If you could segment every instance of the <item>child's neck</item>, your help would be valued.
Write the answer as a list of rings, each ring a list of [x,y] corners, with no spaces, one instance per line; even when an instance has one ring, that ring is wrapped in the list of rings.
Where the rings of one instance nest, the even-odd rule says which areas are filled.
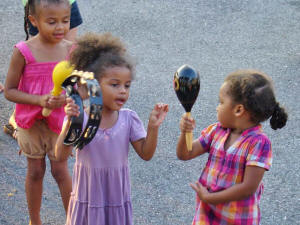
[[[248,120],[246,121],[242,121],[236,124],[238,125],[236,127],[231,129],[231,133],[235,134],[239,134],[240,135],[246,130],[253,127],[257,126],[258,124],[251,122],[253,121],[248,121]]]
[[[68,55],[71,44],[71,43],[64,40],[61,41],[57,43],[53,43],[46,41],[41,38],[37,37],[33,37],[27,42],[37,62],[45,62],[60,61],[66,59],[67,55]]]
[[[35,38],[35,42],[40,44],[41,45],[45,47],[51,47],[58,46],[64,41],[62,40],[58,42],[51,42],[44,38],[39,34],[38,34],[32,38],[30,39],[34,40]]]
[[[108,110],[103,109],[102,111],[101,118],[100,128],[103,129],[107,129],[113,127],[116,122],[117,122],[119,113],[118,111],[114,111]]]
[[[241,136],[244,131],[250,128],[254,127],[258,125],[257,123],[252,122],[250,115],[251,114],[247,112],[245,110],[243,114],[236,117],[232,122],[232,127],[230,127],[230,132],[224,144],[224,150],[226,150],[232,145],[233,145],[236,140]]]

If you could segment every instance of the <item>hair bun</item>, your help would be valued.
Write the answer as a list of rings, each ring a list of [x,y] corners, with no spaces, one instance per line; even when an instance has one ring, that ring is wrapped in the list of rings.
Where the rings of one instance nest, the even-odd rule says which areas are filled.
[[[274,108],[274,110],[271,118],[270,121],[271,128],[275,130],[279,128],[279,129],[285,126],[288,118],[288,116],[284,108],[280,106],[278,102],[277,102]]]

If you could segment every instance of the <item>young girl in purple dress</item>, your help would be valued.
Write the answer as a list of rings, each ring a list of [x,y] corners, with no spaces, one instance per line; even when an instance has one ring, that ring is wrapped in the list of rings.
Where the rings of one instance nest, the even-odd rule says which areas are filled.
[[[196,183],[191,185],[197,194],[197,202],[193,225],[202,225],[237,224],[260,225],[260,214],[259,203],[263,189],[262,179],[265,171],[270,169],[272,158],[271,143],[267,136],[263,132],[260,123],[271,117],[270,122],[272,129],[277,129],[285,126],[287,119],[287,114],[275,99],[272,82],[268,76],[258,71],[252,70],[241,70],[233,73],[228,76],[220,89],[219,96],[219,104],[217,108],[218,123],[212,124],[202,131],[201,136],[193,142],[192,152],[186,149],[185,133],[193,130],[195,126],[195,121],[184,115],[180,122],[181,134],[178,141],[177,150],[177,155],[180,160],[189,160],[205,153],[209,154],[207,163],[199,179]]]
[[[166,115],[168,110],[168,105],[164,104],[156,104],[150,114],[147,131],[146,132],[141,121],[136,113],[133,110],[122,108],[128,99],[131,83],[134,77],[134,67],[126,53],[126,50],[121,41],[117,38],[108,33],[101,35],[89,33],[80,38],[70,60],[77,70],[93,72],[101,88],[103,99],[103,106],[101,124],[93,140],[81,150],[76,150],[76,162],[74,166],[72,190],[66,224],[69,225],[132,225],[132,209],[130,193],[130,180],[128,160],[129,144],[131,144],[136,152],[142,159],[147,160],[151,159],[156,149],[159,127]],[[65,146],[63,142],[70,124],[70,117],[78,115],[78,108],[72,99],[67,99],[67,103],[65,110],[67,117],[62,131],[57,141],[56,156],[59,160],[66,160],[72,152],[72,146]]]

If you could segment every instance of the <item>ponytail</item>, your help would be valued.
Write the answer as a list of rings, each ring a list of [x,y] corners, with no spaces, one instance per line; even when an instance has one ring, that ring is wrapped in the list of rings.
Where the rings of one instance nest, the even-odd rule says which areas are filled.
[[[285,126],[288,118],[288,115],[283,107],[280,106],[278,102],[277,102],[274,108],[273,114],[272,115],[270,121],[271,128],[275,130],[279,128],[279,129]]]
[[[29,38],[29,18],[28,20],[29,12],[29,6],[31,1],[29,0],[28,0],[25,6],[24,7],[24,29],[26,36],[26,40],[30,39]]]

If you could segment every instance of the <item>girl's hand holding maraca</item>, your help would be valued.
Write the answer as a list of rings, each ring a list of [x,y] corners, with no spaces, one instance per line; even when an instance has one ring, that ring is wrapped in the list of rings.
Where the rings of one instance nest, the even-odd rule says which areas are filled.
[[[49,94],[50,97],[48,98],[47,107],[47,108],[52,109],[59,108],[65,105],[66,103],[66,96],[63,94],[62,94],[58,96],[54,96]]]
[[[148,127],[153,128],[158,128],[164,120],[168,111],[168,105],[163,103],[159,103],[155,105],[154,108],[151,113],[150,116],[149,120]]]
[[[44,95],[38,96],[38,105],[39,105],[44,108],[52,109],[59,108],[65,105],[66,103],[66,96],[63,94],[58,96],[54,96],[50,94],[46,94]]]
[[[205,153],[205,151],[199,141],[200,140],[192,140],[191,147],[189,150],[187,147],[187,143],[186,134],[188,133],[192,133],[196,125],[196,123],[194,119],[185,113],[184,113],[181,118],[179,125],[181,133],[179,139],[176,150],[177,154],[177,157],[182,160],[189,160],[194,158],[204,153]]]
[[[59,107],[63,106],[65,104],[65,96],[63,101],[61,98],[61,94],[62,90],[61,84],[65,81],[68,76],[70,76],[74,68],[70,65],[68,61],[65,60],[60,62],[54,67],[52,74],[52,78],[54,86],[51,92],[51,97],[46,104],[50,104],[50,107],[47,106],[43,108],[42,115],[46,117],[50,115],[52,109],[57,108],[59,104],[60,105]]]
[[[188,116],[187,113],[184,113],[180,121],[180,129],[183,134],[188,133],[193,131],[195,127],[195,120],[191,117]]]

